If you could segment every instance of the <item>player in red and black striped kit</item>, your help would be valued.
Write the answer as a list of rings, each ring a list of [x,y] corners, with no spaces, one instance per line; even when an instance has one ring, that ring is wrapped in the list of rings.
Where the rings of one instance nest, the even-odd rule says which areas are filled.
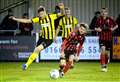
[[[100,61],[102,69],[101,70],[106,72],[107,70],[107,65],[110,54],[110,53],[112,46],[112,31],[113,31],[118,27],[115,21],[110,17],[108,17],[108,12],[107,8],[102,8],[101,11],[101,16],[97,19],[96,24],[96,28],[94,29],[98,32],[99,38],[99,42],[101,49]]]
[[[60,76],[62,76],[69,70],[74,59],[77,61],[79,60],[79,55],[80,51],[82,48],[83,42],[84,44],[85,37],[87,30],[87,25],[85,24],[79,24],[81,25],[76,27],[75,31],[71,32],[69,36],[68,35],[68,39],[67,37],[63,42],[61,46],[61,50],[60,65]]]

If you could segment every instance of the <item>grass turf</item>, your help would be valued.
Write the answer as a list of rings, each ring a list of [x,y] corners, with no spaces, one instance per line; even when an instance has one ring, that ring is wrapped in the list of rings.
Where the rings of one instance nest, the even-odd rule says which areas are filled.
[[[115,63],[109,63],[108,68],[108,72],[101,72],[100,70],[100,66],[98,62],[79,62],[75,64],[75,68],[70,70],[63,78],[53,79],[50,78],[49,75],[50,70],[55,69],[59,68],[58,67],[58,62],[46,62],[36,63],[32,63],[32,64],[26,71],[22,71],[21,66],[22,63],[18,62],[4,62],[0,63],[0,82],[120,82],[120,64],[119,62]]]

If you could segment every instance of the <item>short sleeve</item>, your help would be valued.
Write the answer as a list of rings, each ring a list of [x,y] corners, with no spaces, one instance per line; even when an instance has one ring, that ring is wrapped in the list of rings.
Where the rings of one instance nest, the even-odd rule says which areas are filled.
[[[100,18],[97,18],[96,22],[95,23],[95,28],[101,27],[100,26]]]
[[[74,23],[75,25],[79,23],[78,22],[76,18],[74,18]]]
[[[39,17],[35,17],[37,18],[33,18],[31,19],[32,23],[38,23],[39,21]]]
[[[62,19],[60,19],[59,24],[59,26],[62,26]]]
[[[50,16],[53,20],[57,19],[57,14],[49,14]]]
[[[111,22],[111,26],[113,26],[113,27],[117,25],[117,24],[114,20],[114,19],[110,17]]]

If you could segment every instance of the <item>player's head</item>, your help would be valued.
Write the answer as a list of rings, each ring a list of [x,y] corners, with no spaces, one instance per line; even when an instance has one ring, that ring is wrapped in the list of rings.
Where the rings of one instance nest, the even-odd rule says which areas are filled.
[[[24,13],[22,17],[24,18],[28,18],[28,16],[29,18],[28,13]]]
[[[58,2],[58,5],[60,9],[64,9],[64,3],[60,2],[59,4]]]
[[[61,11],[60,7],[59,6],[55,6],[55,13],[60,13]]]
[[[101,13],[99,12],[101,11],[96,11],[95,14],[96,17],[99,17]]]
[[[8,11],[8,15],[13,15],[13,13],[12,9],[9,9]]]
[[[82,23],[77,26],[78,28],[79,33],[82,34],[86,34],[87,33],[88,25],[84,23]]]
[[[108,9],[106,8],[102,8],[101,11],[101,16],[106,17],[108,16]]]
[[[65,15],[69,17],[71,15],[71,11],[70,8],[66,7],[65,10]]]
[[[45,16],[46,16],[46,12],[45,7],[41,6],[38,8],[38,15],[41,19],[42,18]]]

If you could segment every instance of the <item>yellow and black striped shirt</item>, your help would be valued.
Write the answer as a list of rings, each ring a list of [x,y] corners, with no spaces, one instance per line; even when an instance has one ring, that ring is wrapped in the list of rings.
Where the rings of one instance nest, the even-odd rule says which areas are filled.
[[[32,22],[35,23],[39,23],[40,27],[41,25],[42,31],[41,29],[41,34],[40,34],[42,38],[47,39],[54,39],[55,35],[55,30],[54,21],[57,17],[56,14],[50,14],[46,15],[46,17],[42,19],[38,18],[40,17],[32,18]]]
[[[58,29],[60,30],[61,27],[62,29],[62,38],[67,38],[70,33],[71,32],[75,29],[74,28],[78,22],[76,18],[72,16],[69,17],[69,18],[65,16],[61,19],[60,20]]]

